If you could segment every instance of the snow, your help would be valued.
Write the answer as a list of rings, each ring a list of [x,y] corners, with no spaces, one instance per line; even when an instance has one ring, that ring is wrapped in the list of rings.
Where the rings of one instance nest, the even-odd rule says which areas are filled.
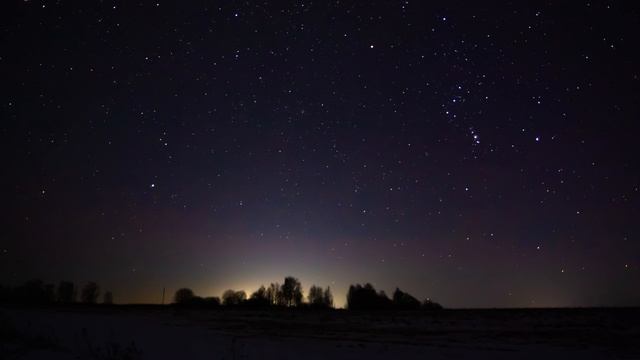
[[[19,359],[231,359],[378,359],[442,359],[459,358],[490,359],[562,359],[571,358],[590,359],[611,358],[615,353],[621,356],[640,355],[639,347],[633,340],[639,338],[638,311],[630,309],[628,313],[579,311],[571,313],[547,311],[523,310],[519,312],[448,311],[438,314],[401,313],[397,314],[355,314],[344,311],[328,312],[273,312],[223,309],[178,311],[167,307],[138,307],[38,309],[0,307],[0,320],[21,335],[0,337],[0,356]]]

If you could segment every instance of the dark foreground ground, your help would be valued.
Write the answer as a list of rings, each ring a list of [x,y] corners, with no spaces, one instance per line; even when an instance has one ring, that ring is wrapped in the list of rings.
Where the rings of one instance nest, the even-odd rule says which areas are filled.
[[[411,312],[364,313],[341,311],[270,311],[225,309],[211,310],[178,310],[168,307],[140,306],[41,308],[6,307],[0,307],[0,359],[295,359],[450,359],[455,358],[492,359],[640,359],[640,308],[606,309],[447,310],[432,313]]]

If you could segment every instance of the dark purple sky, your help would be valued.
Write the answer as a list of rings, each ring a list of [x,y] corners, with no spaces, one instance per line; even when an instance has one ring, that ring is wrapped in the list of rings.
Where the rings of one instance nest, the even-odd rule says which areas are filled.
[[[430,297],[450,307],[640,305],[640,169],[638,157],[640,6],[598,2],[477,4],[446,1],[426,7],[422,1],[212,2],[165,2],[91,2],[15,1],[2,3],[0,29],[2,177],[2,233],[0,245],[0,283],[16,284],[37,276],[49,282],[94,280],[114,292],[117,302],[159,302],[162,288],[192,287],[199,295],[218,295],[227,287],[249,291],[290,274],[299,277],[304,285],[332,286],[339,306],[350,283],[370,282],[389,293],[397,286],[421,298]]]

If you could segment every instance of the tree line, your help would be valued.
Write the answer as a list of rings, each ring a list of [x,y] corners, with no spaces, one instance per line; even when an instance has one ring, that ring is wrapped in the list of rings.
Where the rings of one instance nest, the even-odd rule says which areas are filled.
[[[198,297],[190,288],[181,288],[175,292],[173,305],[187,307],[215,307],[219,306],[253,308],[306,308],[329,309],[334,307],[334,300],[330,287],[323,288],[315,285],[311,286],[305,300],[301,283],[296,277],[286,276],[282,285],[277,282],[261,286],[249,296],[242,290],[226,290],[221,297]],[[0,285],[0,303],[31,304],[71,304],[75,303],[92,304],[102,303],[108,305],[113,304],[113,294],[110,290],[102,293],[98,284],[92,281],[85,283],[80,289],[72,281],[62,281],[55,285],[36,279],[15,287],[4,287]],[[440,310],[442,306],[428,298],[422,301],[396,287],[390,299],[384,291],[377,291],[370,283],[350,285],[347,295],[346,310]]]
[[[352,310],[417,310],[421,309],[426,310],[441,310],[442,306],[428,298],[421,302],[413,296],[396,288],[391,298],[388,297],[384,291],[377,292],[374,287],[369,282],[364,285],[357,284],[350,286],[347,295],[347,309]]]
[[[330,287],[323,288],[315,285],[310,287],[306,303],[304,300],[302,285],[298,279],[289,275],[284,280],[283,284],[276,283],[272,283],[268,286],[261,286],[249,296],[242,290],[238,291],[231,289],[227,290],[222,294],[222,298],[216,297],[207,297],[203,298],[195,295],[191,289],[185,288],[177,290],[174,296],[174,304],[180,306],[217,306],[262,308],[271,307],[300,307],[323,308],[333,308],[334,306],[332,293]]]
[[[217,306],[240,307],[299,307],[322,308],[334,308],[333,296],[329,287],[325,289],[315,285],[311,286],[308,293],[306,303],[303,297],[302,285],[296,277],[287,276],[281,286],[278,282],[272,283],[267,287],[261,286],[248,297],[244,290],[238,291],[231,289],[227,290],[222,294],[222,298],[216,297],[207,297],[203,298],[195,295],[191,289],[183,288],[176,291],[174,298],[174,305],[181,306],[202,306],[213,307]],[[386,295],[384,291],[377,291],[369,282],[364,285],[356,284],[349,287],[346,306],[347,310],[441,310],[442,306],[428,298],[421,302],[413,296],[396,288],[391,298]]]
[[[26,282],[21,285],[13,287],[7,287],[0,285],[0,302],[6,303],[42,305],[49,304],[71,304],[75,303],[90,304],[97,304],[100,298],[102,304],[108,305],[113,304],[113,294],[110,290],[102,293],[98,284],[92,281],[85,283],[80,289],[72,281],[62,281],[57,284],[45,283],[39,279],[35,279]]]

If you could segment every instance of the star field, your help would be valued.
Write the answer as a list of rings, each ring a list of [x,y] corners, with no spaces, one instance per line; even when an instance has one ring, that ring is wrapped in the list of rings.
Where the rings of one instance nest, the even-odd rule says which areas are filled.
[[[77,4],[54,1],[18,1],[2,5],[0,68],[2,75],[3,231],[0,247],[0,283],[18,283],[35,276],[51,280],[100,281],[122,302],[158,302],[161,290],[187,286],[204,295],[218,295],[228,288],[251,290],[290,274],[299,277],[306,289],[313,284],[333,287],[337,305],[341,305],[349,284],[368,281],[389,292],[397,286],[419,297],[431,297],[451,307],[639,305],[640,270],[640,165],[637,154],[640,94],[639,7],[631,4],[595,2],[481,5],[469,2],[364,1],[202,2],[195,3],[102,1]]]

